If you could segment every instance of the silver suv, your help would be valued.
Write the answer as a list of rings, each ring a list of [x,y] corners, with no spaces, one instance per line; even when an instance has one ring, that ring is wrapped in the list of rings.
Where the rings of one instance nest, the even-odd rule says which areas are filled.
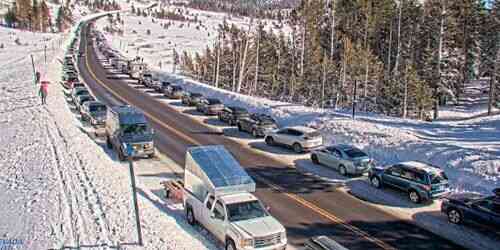
[[[355,147],[348,145],[336,145],[314,150],[311,154],[311,160],[316,164],[321,164],[338,170],[340,174],[345,175],[351,174],[354,175],[359,175],[368,172],[371,168],[373,164],[371,160],[366,153]]]
[[[265,143],[272,146],[275,145],[280,145],[290,147],[297,153],[301,153],[319,147],[323,145],[323,139],[320,133],[316,130],[312,128],[301,126],[296,126],[292,127],[286,127],[278,130],[274,130],[266,133],[265,138]]]

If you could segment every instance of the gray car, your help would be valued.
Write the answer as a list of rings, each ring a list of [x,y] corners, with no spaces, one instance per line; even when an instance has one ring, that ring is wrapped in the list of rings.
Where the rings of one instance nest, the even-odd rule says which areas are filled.
[[[373,162],[366,153],[355,147],[348,145],[336,145],[322,148],[315,150],[311,153],[311,159],[315,164],[319,164],[327,166],[335,169],[339,171],[343,175],[360,175],[368,172],[373,166]]]

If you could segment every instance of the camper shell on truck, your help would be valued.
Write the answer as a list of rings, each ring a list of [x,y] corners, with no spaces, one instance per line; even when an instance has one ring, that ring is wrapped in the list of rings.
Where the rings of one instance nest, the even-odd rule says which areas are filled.
[[[129,156],[134,157],[154,157],[155,153],[153,139],[154,132],[151,126],[142,112],[135,108],[130,106],[117,106],[108,109],[106,124],[105,128],[106,132],[106,136],[107,146],[117,151],[118,158],[123,161]],[[129,155],[129,149],[131,149],[131,155]]]
[[[286,248],[287,241],[285,228],[274,218],[267,211],[257,197],[252,194],[255,190],[255,183],[229,152],[222,146],[201,146],[189,148],[186,155],[185,165],[183,201],[187,220],[191,224],[200,223],[218,239],[225,244],[226,249],[237,250],[282,250]]]

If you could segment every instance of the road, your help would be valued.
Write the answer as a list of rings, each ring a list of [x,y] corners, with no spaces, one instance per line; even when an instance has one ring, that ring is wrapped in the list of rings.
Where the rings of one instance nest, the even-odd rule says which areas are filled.
[[[371,206],[319,179],[302,173],[287,163],[239,143],[215,131],[208,126],[194,119],[159,100],[160,97],[153,97],[130,85],[123,79],[109,79],[109,73],[98,57],[93,45],[87,37],[89,27],[85,27],[82,32],[81,51],[85,52],[78,63],[81,76],[95,95],[102,101],[110,105],[114,105],[126,103],[137,107],[145,113],[155,129],[155,142],[158,150],[183,167],[186,148],[197,145],[224,145],[257,181],[257,189],[256,194],[263,202],[271,207],[271,212],[287,229],[288,241],[294,245],[300,245],[309,237],[317,235],[328,235],[350,249],[461,249],[457,245],[417,226]]]

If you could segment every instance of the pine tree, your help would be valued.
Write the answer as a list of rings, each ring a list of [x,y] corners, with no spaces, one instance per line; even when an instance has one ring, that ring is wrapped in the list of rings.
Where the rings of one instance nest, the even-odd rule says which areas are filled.
[[[30,19],[31,27],[32,31],[40,31],[41,29],[40,25],[41,25],[40,19],[41,20],[40,12],[38,2],[37,0],[33,0],[32,2],[31,9],[32,7]]]
[[[15,14],[16,12],[16,18],[19,24],[19,27],[22,28],[27,29],[25,28],[30,28],[31,16],[31,1],[29,0],[16,0],[16,9]]]
[[[12,9],[10,7],[4,17],[4,20],[5,22],[8,27],[14,27],[17,21],[15,9]]]
[[[40,3],[41,23],[41,31],[44,32],[48,32],[51,28],[51,20],[50,11],[45,1],[46,0],[42,0],[41,5]]]

